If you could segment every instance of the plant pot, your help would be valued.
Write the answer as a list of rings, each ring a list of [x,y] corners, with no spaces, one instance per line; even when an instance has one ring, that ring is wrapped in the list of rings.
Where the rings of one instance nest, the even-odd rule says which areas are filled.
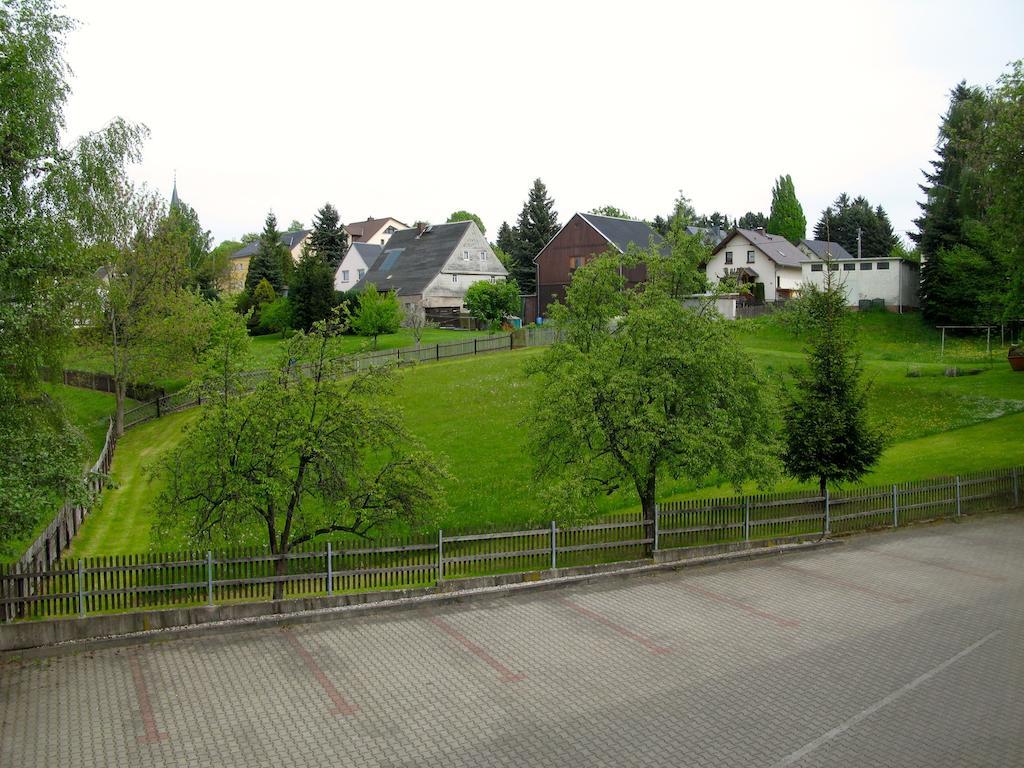
[[[1018,346],[1010,348],[1007,358],[1010,365],[1013,370],[1019,372],[1024,371],[1024,347]]]

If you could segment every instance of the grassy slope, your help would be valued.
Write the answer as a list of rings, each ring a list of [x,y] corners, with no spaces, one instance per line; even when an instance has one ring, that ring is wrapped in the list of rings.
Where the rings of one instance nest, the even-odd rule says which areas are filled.
[[[1024,453],[1019,436],[1024,424],[1024,376],[1012,373],[1003,359],[977,376],[943,377],[934,332],[922,326],[917,316],[866,315],[859,319],[867,333],[863,353],[865,375],[872,383],[872,417],[889,432],[890,445],[866,483],[886,483],[1023,463]],[[538,349],[427,364],[401,371],[397,395],[411,430],[433,450],[446,456],[455,479],[448,486],[450,509],[440,521],[448,529],[516,526],[542,520],[523,421],[536,385],[523,377],[523,362]],[[149,483],[139,482],[140,466],[180,439],[180,425],[194,416],[183,414],[130,431],[118,449],[113,473],[123,489],[110,493],[78,546],[90,554],[141,551],[149,537],[146,513],[142,508],[156,491]],[[775,380],[786,381],[793,366],[801,363],[800,342],[774,324],[738,323],[741,341]],[[712,483],[704,488],[668,479],[661,484],[661,498],[731,494],[732,490]],[[604,500],[606,509],[633,508],[635,503],[627,493]],[[800,488],[795,481],[782,481],[776,490]],[[964,348],[959,362],[969,361],[976,351]],[[891,360],[897,350],[906,347],[907,359]],[[908,378],[909,368],[923,375]]]

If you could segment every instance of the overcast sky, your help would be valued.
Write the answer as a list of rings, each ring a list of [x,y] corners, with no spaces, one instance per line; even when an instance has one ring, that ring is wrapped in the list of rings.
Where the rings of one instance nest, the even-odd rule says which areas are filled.
[[[72,0],[65,10],[80,21],[65,52],[74,74],[67,113],[69,137],[96,129],[116,115],[147,124],[152,133],[136,175],[169,197],[175,168],[180,197],[194,207],[217,241],[260,229],[269,208],[283,226],[294,218],[307,224],[324,201],[333,202],[345,222],[384,216],[442,222],[456,208],[479,213],[493,238],[502,220],[514,221],[534,177],[545,180],[563,223],[573,212],[611,203],[642,219],[666,212],[681,189],[701,212],[769,211],[771,186],[778,174],[791,173],[811,230],[823,207],[843,191],[884,205],[900,235],[913,226],[921,170],[933,156],[937,126],[956,81],[991,84],[1013,59],[1024,56],[1024,2],[702,2],[443,2],[163,2]]]

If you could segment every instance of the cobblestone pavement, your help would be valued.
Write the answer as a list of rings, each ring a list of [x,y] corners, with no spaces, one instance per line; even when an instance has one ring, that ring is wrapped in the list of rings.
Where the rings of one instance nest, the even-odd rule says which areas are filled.
[[[1024,759],[1024,516],[1003,515],[855,537],[842,546],[787,556],[650,575],[423,611],[194,638],[0,665],[0,766],[26,766],[542,766],[1021,766]]]

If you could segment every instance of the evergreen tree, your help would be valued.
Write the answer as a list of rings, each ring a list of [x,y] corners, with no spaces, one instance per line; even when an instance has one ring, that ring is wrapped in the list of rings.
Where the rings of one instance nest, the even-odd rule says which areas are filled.
[[[514,228],[509,226],[508,222],[503,222],[499,228],[497,237],[496,244],[501,250],[507,254],[512,254],[515,248],[515,233]]]
[[[280,233],[277,229],[277,221],[273,212],[269,212],[265,221],[265,226],[260,236],[257,251],[250,260],[245,282],[245,291],[252,297],[254,289],[264,278],[276,293],[280,293],[285,285],[285,280],[283,264],[285,258],[291,259],[287,249],[280,243]]]
[[[338,211],[329,203],[325,203],[313,219],[313,226],[309,241],[310,247],[332,270],[336,271],[349,247],[349,238],[340,220]]]
[[[804,324],[803,330],[811,340],[808,350],[808,367],[794,370],[794,384],[788,395],[786,410],[784,465],[791,475],[802,481],[817,479],[822,496],[829,482],[855,482],[876,463],[884,446],[881,433],[869,425],[867,417],[867,388],[860,383],[860,362],[851,352],[853,332],[846,306],[845,290],[835,272],[828,271],[824,287],[805,286],[796,309]]]
[[[767,229],[770,233],[783,236],[791,242],[796,243],[805,237],[807,222],[802,208],[796,196],[795,187],[791,175],[779,176],[773,188],[771,207]]]
[[[544,183],[538,178],[534,182],[520,214],[513,234],[511,250],[505,249],[501,242],[501,235],[499,231],[499,243],[511,259],[510,277],[518,284],[524,293],[532,293],[536,291],[536,275],[534,259],[547,243],[559,230],[557,215]]]
[[[852,255],[858,255],[858,231],[860,235],[861,251],[860,255],[865,258],[875,258],[888,257],[899,243],[887,215],[881,206],[872,206],[866,198],[861,196],[852,199],[845,193],[841,193],[833,205],[825,209],[815,227],[814,234],[816,239],[837,242]]]
[[[335,270],[308,244],[303,251],[289,287],[293,327],[306,331],[310,330],[314,323],[327,319],[335,304],[335,294],[333,280]]]
[[[752,212],[748,211],[736,221],[736,226],[740,228],[751,229],[763,228],[767,230],[769,221],[765,214],[758,212]]]

